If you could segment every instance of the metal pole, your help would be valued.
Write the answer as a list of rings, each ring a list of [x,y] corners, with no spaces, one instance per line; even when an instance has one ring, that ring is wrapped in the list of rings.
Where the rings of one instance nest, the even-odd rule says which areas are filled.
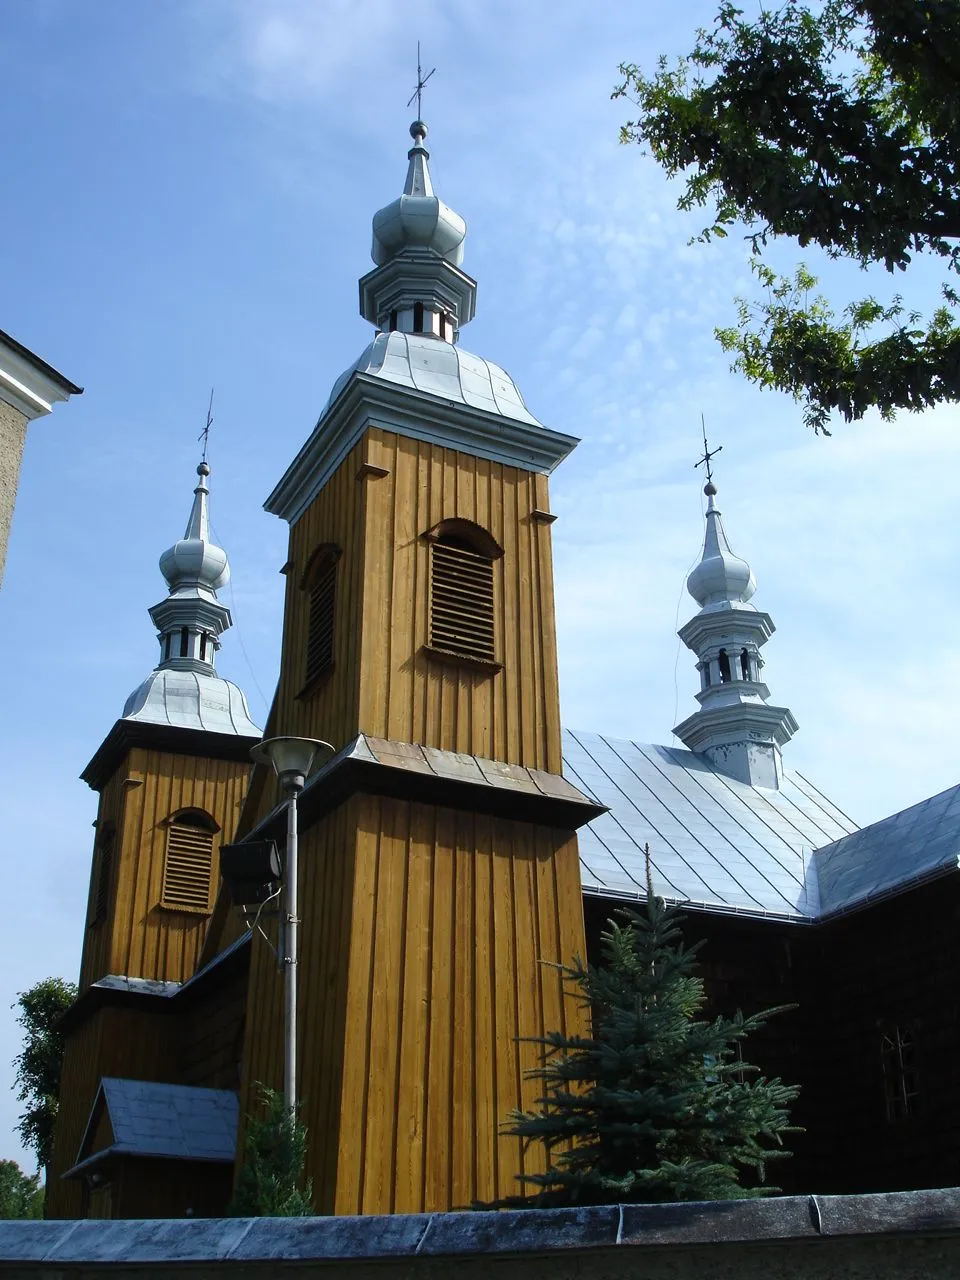
[[[297,981],[298,943],[298,831],[297,796],[299,787],[290,787],[288,803],[288,817],[286,849],[284,934],[285,956],[285,1037],[284,1098],[287,1111],[295,1117],[297,1104]]]

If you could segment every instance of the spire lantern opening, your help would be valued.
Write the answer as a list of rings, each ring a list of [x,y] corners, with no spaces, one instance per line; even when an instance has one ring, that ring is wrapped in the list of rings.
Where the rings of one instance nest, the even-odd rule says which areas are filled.
[[[687,578],[687,588],[701,609],[678,633],[682,641],[696,655],[701,687],[696,696],[701,708],[673,730],[690,750],[705,755],[719,770],[754,786],[778,788],[782,772],[780,753],[798,727],[790,710],[768,705],[769,690],[761,678],[763,663],[759,650],[775,631],[772,619],[749,603],[757,585],[749,564],[734,554],[727,540],[716,501],[717,491],[711,477],[703,488],[707,499],[702,557]]]
[[[360,280],[360,313],[380,330],[419,333],[455,343],[460,326],[468,322],[475,313],[476,283],[460,269],[467,223],[435,195],[429,168],[430,153],[424,145],[428,126],[419,118],[409,126],[414,145],[408,150],[408,168],[402,195],[374,214],[371,256],[377,267]]]

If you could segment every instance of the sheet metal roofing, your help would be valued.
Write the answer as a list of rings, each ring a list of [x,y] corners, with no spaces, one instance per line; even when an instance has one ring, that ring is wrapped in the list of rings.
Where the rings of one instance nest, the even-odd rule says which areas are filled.
[[[894,892],[911,884],[957,868],[960,855],[960,789],[958,785],[842,838],[817,851],[815,858],[819,882],[822,915],[828,915]]]
[[[193,670],[179,670],[165,667],[154,670],[128,698],[123,710],[123,719],[256,738],[261,737],[261,730],[252,722],[244,694],[236,685],[211,672],[205,673]]]
[[[394,331],[378,333],[356,362],[340,376],[333,388],[322,419],[354,374],[363,375],[438,397],[449,403],[461,404],[533,426],[543,425],[526,409],[521,393],[509,374],[493,363],[430,335]]]
[[[564,772],[568,780],[609,809],[578,832],[584,893],[629,898],[645,893],[644,846],[649,842],[655,891],[666,899],[710,910],[804,920],[818,917],[822,909],[813,851],[856,832],[856,825],[800,774],[788,771],[779,790],[755,788],[720,773],[705,758],[685,749],[621,741],[595,734],[564,731]]]
[[[238,1117],[238,1097],[233,1091],[104,1077],[91,1116],[91,1123],[97,1113],[101,1095],[108,1113],[114,1140],[104,1151],[92,1153],[86,1148],[93,1124],[88,1126],[78,1159],[81,1164],[88,1158],[98,1159],[111,1154],[232,1162],[235,1153]]]

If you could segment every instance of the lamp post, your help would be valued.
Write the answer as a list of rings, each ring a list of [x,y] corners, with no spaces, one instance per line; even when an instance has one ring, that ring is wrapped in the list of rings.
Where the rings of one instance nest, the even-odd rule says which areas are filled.
[[[334,754],[335,747],[321,740],[285,736],[264,740],[251,749],[251,757],[255,762],[272,766],[287,798],[287,828],[282,917],[284,924],[283,932],[284,1004],[284,1098],[287,1111],[295,1120],[297,1103],[297,975],[298,953],[298,822],[297,799],[305,784],[305,780],[321,750]]]

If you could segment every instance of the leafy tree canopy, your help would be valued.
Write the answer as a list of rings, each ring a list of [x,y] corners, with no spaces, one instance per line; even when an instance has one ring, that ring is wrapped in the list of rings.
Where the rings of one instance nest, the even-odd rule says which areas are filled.
[[[11,1160],[1,1159],[0,1164],[0,1219],[42,1219],[44,1195],[39,1174],[27,1175],[22,1171],[17,1163]]]
[[[592,1012],[592,1036],[582,1037],[553,1032],[538,1042],[544,1048],[544,1064],[532,1074],[545,1087],[534,1111],[512,1113],[505,1131],[546,1147],[551,1164],[545,1173],[523,1175],[522,1181],[538,1189],[536,1197],[508,1199],[504,1204],[528,1206],[746,1198],[765,1194],[777,1188],[740,1185],[745,1171],[762,1183],[767,1162],[785,1155],[781,1142],[790,1129],[787,1108],[799,1089],[762,1077],[740,1057],[741,1041],[777,1009],[752,1017],[700,1019],[704,1003],[703,981],[694,973],[696,948],[682,943],[678,912],[651,895],[639,912],[623,912],[625,924],[610,921],[603,937],[603,964],[593,967],[577,961],[564,972]]]
[[[58,1108],[64,1043],[58,1024],[61,1016],[77,997],[77,986],[62,979],[51,977],[41,981],[28,991],[20,993],[16,1005],[20,1011],[17,1020],[24,1031],[23,1049],[14,1059],[17,1098],[27,1104],[17,1126],[22,1142],[35,1152],[40,1166],[45,1167],[49,1163]]]
[[[804,404],[806,423],[823,433],[834,410],[851,422],[875,407],[886,418],[960,398],[960,329],[957,322],[958,294],[951,282],[960,265],[960,7],[957,0],[790,0],[749,23],[732,3],[723,2],[712,29],[698,31],[692,53],[672,63],[661,57],[654,76],[626,63],[614,95],[634,100],[640,114],[621,129],[622,140],[643,143],[669,176],[687,175],[679,207],[712,206],[713,220],[701,237],[724,236],[735,223],[745,225],[766,299],[758,304],[740,300],[737,325],[716,331],[722,346],[735,355],[734,367],[757,384],[789,392]],[[820,247],[833,257],[904,273],[919,253],[943,260],[943,303],[925,321],[898,296],[885,305],[870,297],[849,303],[839,314],[815,291],[818,281],[802,266],[794,276],[779,277],[760,260],[768,241],[782,237]]]
[[[311,1183],[303,1178],[306,1152],[306,1130],[287,1108],[282,1094],[259,1084],[260,1115],[247,1116],[243,1157],[233,1201],[229,1211],[232,1216],[245,1217],[263,1216],[278,1217],[313,1216]]]

